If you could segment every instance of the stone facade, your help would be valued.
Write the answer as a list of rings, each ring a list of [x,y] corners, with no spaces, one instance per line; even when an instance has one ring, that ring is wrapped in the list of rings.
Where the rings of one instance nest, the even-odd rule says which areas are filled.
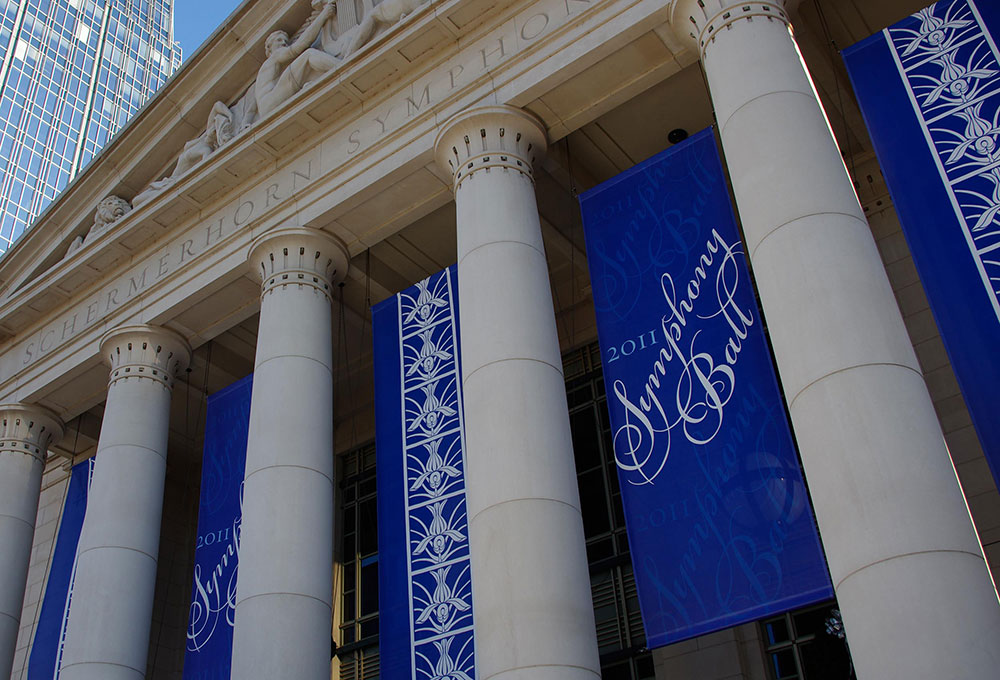
[[[0,262],[0,402],[46,415],[60,434],[38,447],[48,462],[23,497],[38,496],[34,533],[18,578],[0,578],[0,600],[25,584],[19,623],[0,639],[11,658],[13,680],[23,680],[67,485],[67,465],[96,456],[95,500],[84,528],[78,586],[67,635],[64,677],[180,678],[193,559],[205,397],[255,370],[238,609],[235,678],[328,677],[327,637],[350,649],[346,634],[338,485],[345,455],[374,437],[369,306],[458,260],[470,459],[481,465],[468,481],[471,544],[509,556],[510,564],[472,557],[475,581],[495,585],[474,595],[485,638],[478,650],[484,675],[527,675],[546,666],[554,677],[593,677],[625,659],[631,677],[644,680],[645,658],[657,678],[768,679],[769,642],[760,624],[747,624],[645,654],[641,643],[612,651],[595,643],[584,530],[566,413],[563,356],[596,340],[576,194],[669,146],[668,134],[717,125],[855,662],[862,677],[987,677],[997,645],[967,642],[1000,633],[1000,613],[979,543],[994,574],[1000,573],[1000,495],[989,473],[846,80],[828,44],[847,45],[919,8],[919,2],[897,0],[858,10],[833,3],[624,0],[386,0],[380,3],[246,2]],[[886,477],[851,480],[850,457],[882,459],[888,472],[906,469],[919,497]],[[107,577],[129,585],[131,596],[112,612],[94,597]],[[285,550],[316,535],[324,540],[294,569],[280,567]],[[835,499],[856,492],[881,521],[864,524]],[[868,407],[886,412],[881,422],[836,429]],[[818,238],[841,260],[805,259]],[[524,604],[541,601],[545,615],[520,617]],[[899,515],[920,516],[918,528],[899,529]],[[927,616],[916,591],[942,610]],[[352,678],[343,654],[332,672]],[[952,629],[946,637],[930,632],[944,618]],[[544,462],[530,450],[545,441]]]

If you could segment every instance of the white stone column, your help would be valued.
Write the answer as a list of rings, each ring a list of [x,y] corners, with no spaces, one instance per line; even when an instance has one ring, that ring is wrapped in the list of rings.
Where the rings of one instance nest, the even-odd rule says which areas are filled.
[[[188,366],[191,348],[179,334],[164,328],[149,326],[128,326],[108,332],[101,340],[101,356],[112,368],[86,516],[79,543],[75,581],[62,663],[61,680],[138,680],[145,679],[156,573],[168,439],[171,392],[175,376]]]
[[[232,671],[233,680],[272,680],[279,677],[300,680],[329,680],[331,655],[334,468],[332,372],[332,291],[347,273],[348,253],[341,241],[317,229],[287,228],[270,232],[255,240],[249,256],[250,267],[263,282],[245,475]]]
[[[546,133],[541,123],[521,109],[493,105],[458,114],[444,124],[435,144],[438,163],[453,176],[457,215],[458,259],[467,469],[466,473],[478,673],[480,678],[582,679],[600,678],[591,590],[561,360],[546,262],[534,192],[533,167],[546,151]]]
[[[10,677],[18,632],[33,540],[44,462],[49,445],[61,440],[64,425],[55,414],[43,407],[18,404],[0,404],[0,678]]]
[[[1000,608],[920,370],[874,242],[828,124],[788,27],[786,2],[679,1],[672,8],[672,24],[702,56],[747,243],[835,587],[859,678],[962,679],[994,677],[1000,664]]]

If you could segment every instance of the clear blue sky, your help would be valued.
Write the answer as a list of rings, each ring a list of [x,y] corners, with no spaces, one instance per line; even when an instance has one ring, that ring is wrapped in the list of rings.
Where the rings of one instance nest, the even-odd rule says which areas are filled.
[[[174,0],[174,22],[175,40],[180,41],[185,61],[202,44],[243,0]]]

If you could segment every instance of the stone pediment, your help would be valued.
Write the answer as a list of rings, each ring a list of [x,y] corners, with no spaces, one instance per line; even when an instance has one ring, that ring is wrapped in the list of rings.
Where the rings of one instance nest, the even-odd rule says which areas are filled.
[[[96,204],[108,194],[131,198],[169,170],[185,143],[202,132],[205,119],[216,101],[237,102],[250,86],[264,57],[263,40],[273,30],[298,26],[308,15],[309,3],[302,0],[287,0],[276,8],[269,3],[248,3],[237,11],[108,145],[44,213],[0,261],[0,295],[6,298],[62,263],[63,256],[75,238],[87,233]],[[290,144],[343,109],[361,103],[400,78],[421,57],[459,39],[471,27],[488,19],[497,0],[457,3],[439,15],[429,2],[403,27],[405,35],[378,36],[348,62],[310,89],[317,91],[343,75],[336,92],[310,110],[310,119],[279,122],[269,134],[255,139],[262,148],[257,154],[230,148],[229,177],[210,178],[202,194],[234,184],[282,152],[287,152]],[[175,219],[186,210],[177,206],[158,217],[161,222]],[[275,111],[269,122],[282,121],[281,111]],[[202,166],[190,176],[204,176]],[[18,254],[22,252],[31,252],[28,261]],[[202,207],[197,198],[192,207]]]
[[[106,327],[139,317],[164,324],[195,299],[245,276],[245,252],[252,237],[277,225],[306,224],[330,231],[347,243],[352,256],[451,200],[448,182],[431,159],[438,123],[457,111],[482,100],[516,103],[536,112],[556,139],[694,60],[693,55],[674,56],[663,3],[614,0],[526,0],[512,4],[489,0],[448,0],[424,4],[402,23],[379,34],[352,57],[226,143],[166,189],[108,226],[104,232],[65,257],[72,240],[89,230],[97,202],[112,192],[130,199],[155,180],[167,174],[184,143],[203,132],[208,111],[219,101],[236,102],[250,85],[263,56],[262,39],[275,27],[291,29],[308,18],[309,3],[286,3],[267,20],[261,2],[248,5],[231,19],[231,34],[221,30],[86,170],[0,265],[0,277],[9,283],[0,300],[0,331],[7,339],[0,363],[0,392],[44,393],[44,367],[66,354],[90,361],[91,336]],[[219,331],[207,328],[189,328],[193,346]],[[621,73],[641,53],[644,69],[622,79]],[[213,59],[223,63],[216,82],[207,77]],[[29,264],[17,253],[38,250]],[[618,59],[623,69],[607,68]],[[239,59],[228,52],[242,47]]]
[[[105,147],[7,252],[0,261],[0,295],[5,297],[56,264],[75,237],[86,232],[92,222],[94,208],[103,197],[111,193],[131,198],[165,166],[169,164],[186,141],[197,134],[214,102],[219,97],[228,99],[237,97],[252,80],[263,57],[258,42],[279,23],[301,21],[308,13],[308,6],[303,7],[301,0],[283,0],[271,3],[246,3],[236,10],[201,48],[187,58],[184,65]]]

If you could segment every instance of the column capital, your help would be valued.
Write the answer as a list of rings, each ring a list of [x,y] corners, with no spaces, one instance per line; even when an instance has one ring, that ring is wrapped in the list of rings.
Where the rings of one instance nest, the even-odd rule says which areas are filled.
[[[7,452],[29,455],[44,463],[46,452],[49,446],[60,439],[64,432],[64,425],[61,419],[53,412],[41,406],[15,403],[11,404],[0,404],[0,453]]]
[[[453,192],[457,192],[464,180],[481,171],[498,168],[523,174],[533,182],[533,166],[546,153],[547,137],[543,123],[527,111],[507,105],[493,105],[474,108],[454,115],[442,125],[435,142],[435,154],[439,166],[453,178]]]
[[[746,20],[778,20],[790,25],[789,13],[798,5],[799,0],[746,1],[734,0],[673,0],[670,9],[670,18],[669,22],[678,38],[703,58],[707,47],[723,29],[727,29],[736,22]]]
[[[106,333],[101,340],[101,354],[111,368],[109,387],[119,380],[136,379],[148,379],[163,385],[169,390],[173,385],[175,377],[189,365],[191,357],[191,347],[180,334],[163,327],[147,325],[132,325],[116,328]]]
[[[251,246],[248,258],[249,265],[262,284],[262,298],[277,288],[291,285],[312,287],[332,301],[332,288],[346,277],[349,265],[349,253],[347,247],[339,238],[318,229],[305,227],[286,227],[270,231],[258,237]]]

